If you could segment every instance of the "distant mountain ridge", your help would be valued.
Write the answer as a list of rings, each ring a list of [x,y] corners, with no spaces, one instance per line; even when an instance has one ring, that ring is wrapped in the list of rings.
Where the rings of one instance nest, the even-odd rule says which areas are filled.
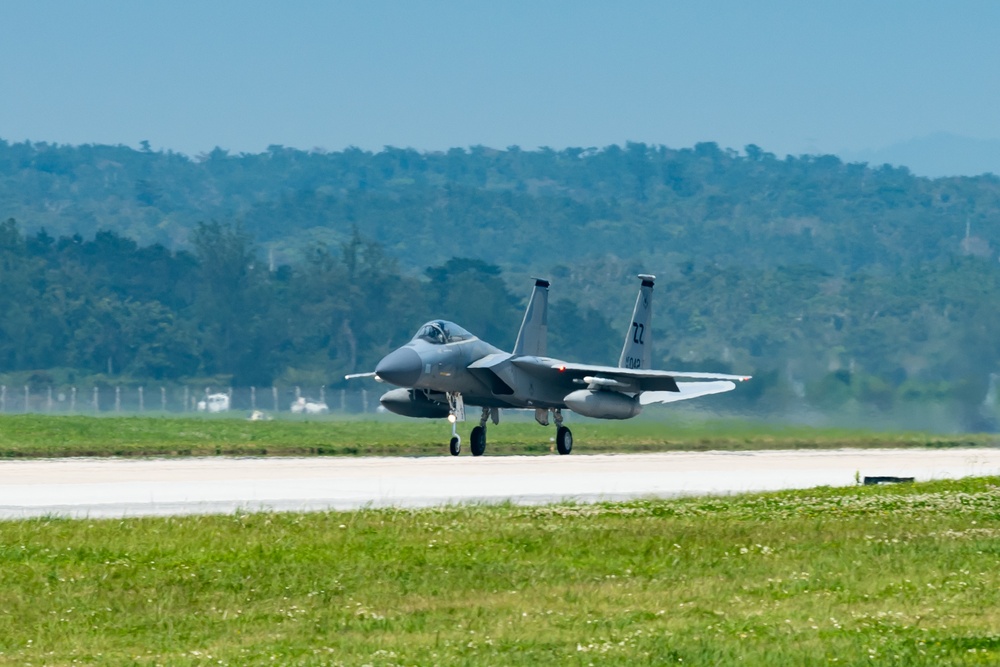
[[[1000,139],[976,139],[943,132],[939,132],[873,150],[840,152],[841,156],[846,160],[854,162],[866,162],[874,166],[885,164],[907,167],[916,175],[934,178],[958,176],[976,176],[988,173],[1000,175]]]

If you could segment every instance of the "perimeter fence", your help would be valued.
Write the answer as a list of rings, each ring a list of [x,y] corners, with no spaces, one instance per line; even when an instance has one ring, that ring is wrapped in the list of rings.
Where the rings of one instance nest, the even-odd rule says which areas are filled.
[[[362,414],[375,412],[379,407],[379,394],[365,389],[351,390],[296,386],[244,387],[218,387],[109,385],[84,387],[70,386],[54,386],[41,387],[0,385],[0,413],[13,414],[40,413],[44,414],[173,413],[260,412],[274,414]]]

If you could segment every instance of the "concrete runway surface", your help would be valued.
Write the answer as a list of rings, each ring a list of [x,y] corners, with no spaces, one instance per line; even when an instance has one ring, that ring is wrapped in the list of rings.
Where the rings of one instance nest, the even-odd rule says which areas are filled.
[[[536,504],[566,500],[585,502],[634,498],[727,493],[855,484],[855,474],[913,477],[924,480],[1000,474],[1000,449],[897,449],[889,450],[764,451],[752,452],[684,452],[649,454],[491,457],[369,458],[201,458],[137,460],[123,459],[61,459],[0,462],[0,518],[12,519],[35,516],[104,517],[229,513],[239,510],[342,510],[373,506],[419,507],[468,502],[512,502]]]

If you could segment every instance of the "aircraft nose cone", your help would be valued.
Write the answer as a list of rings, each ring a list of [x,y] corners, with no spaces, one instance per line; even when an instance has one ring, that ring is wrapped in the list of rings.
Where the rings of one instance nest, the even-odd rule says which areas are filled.
[[[422,361],[420,357],[413,349],[404,347],[396,350],[384,357],[377,365],[375,371],[376,375],[383,380],[392,384],[403,387],[412,387],[420,377],[422,370]]]

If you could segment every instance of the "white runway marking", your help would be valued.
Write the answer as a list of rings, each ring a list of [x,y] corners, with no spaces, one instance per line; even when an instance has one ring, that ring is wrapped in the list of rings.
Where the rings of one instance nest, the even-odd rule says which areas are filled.
[[[467,502],[499,502],[540,503],[570,500],[589,502],[610,499],[728,493],[855,484],[855,474],[912,477],[924,480],[1000,474],[1000,449],[885,449],[859,450],[724,452],[519,457],[353,458],[203,458],[141,460],[121,459],[61,459],[0,462],[0,519],[47,515],[95,517],[229,513],[239,510],[291,510],[354,509],[367,506],[418,507]]]

